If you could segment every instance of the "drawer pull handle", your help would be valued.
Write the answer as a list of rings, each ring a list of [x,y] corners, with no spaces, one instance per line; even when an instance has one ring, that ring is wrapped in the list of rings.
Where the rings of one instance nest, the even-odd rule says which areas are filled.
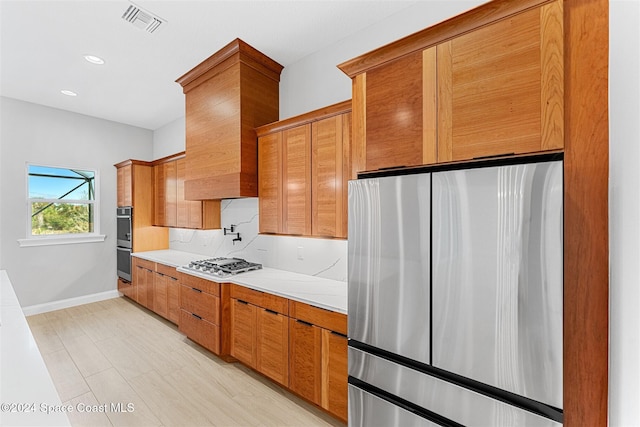
[[[300,323],[307,326],[313,326],[313,324],[302,320],[296,319],[296,322]]]
[[[277,312],[273,310],[268,309],[264,309],[265,311],[266,312],[271,314],[278,315],[278,312]]]
[[[202,293],[202,290],[192,287],[191,289],[196,292],[201,293]]]
[[[249,303],[243,300],[238,299],[237,302],[245,305],[248,305]]]
[[[196,314],[192,313],[191,314],[191,315],[199,320],[202,320],[202,317]]]

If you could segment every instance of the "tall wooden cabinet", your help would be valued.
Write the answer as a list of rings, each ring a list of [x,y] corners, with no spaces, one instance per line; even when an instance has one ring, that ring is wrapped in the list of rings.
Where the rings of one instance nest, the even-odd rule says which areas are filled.
[[[565,426],[606,426],[608,411],[608,296],[609,292],[608,211],[608,160],[609,138],[608,111],[609,4],[608,0],[493,0],[474,9],[339,65],[352,78],[353,102],[352,179],[359,171],[442,162],[464,162],[480,157],[557,151],[564,153],[564,201],[563,410]]]
[[[350,172],[351,102],[347,101],[302,115],[258,128],[260,233],[347,238],[347,183]]]
[[[257,196],[257,152],[255,127],[279,120],[279,82],[282,66],[237,38],[177,80],[183,88],[186,102],[186,166],[185,193],[188,200],[199,200]]]
[[[152,163],[138,160],[127,160],[115,165],[117,172],[118,206],[133,206],[132,231],[132,241],[133,245],[132,252],[167,249],[169,245],[168,229],[160,227],[154,227],[155,218],[154,203],[154,172]]]

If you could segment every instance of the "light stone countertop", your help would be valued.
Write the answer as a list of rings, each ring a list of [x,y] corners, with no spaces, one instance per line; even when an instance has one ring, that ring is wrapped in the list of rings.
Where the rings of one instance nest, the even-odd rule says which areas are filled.
[[[178,268],[181,272],[221,283],[232,283],[253,289],[266,292],[343,314],[347,314],[347,282],[328,279],[276,269],[266,268],[247,272],[224,278],[217,278],[191,271]],[[207,258],[207,256],[174,250],[161,250],[135,253],[132,255],[148,260],[176,267],[186,265],[192,261]]]
[[[26,320],[6,271],[2,270],[0,274],[0,347],[1,351],[0,364],[0,402],[4,406],[0,412],[0,426],[71,426],[69,419],[61,407],[62,403]],[[7,404],[23,405],[20,407],[6,407]],[[75,406],[70,409],[76,411]]]

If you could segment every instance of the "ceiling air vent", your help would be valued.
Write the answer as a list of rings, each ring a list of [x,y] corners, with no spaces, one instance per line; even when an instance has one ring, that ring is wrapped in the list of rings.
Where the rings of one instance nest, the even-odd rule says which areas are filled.
[[[123,19],[131,23],[138,28],[142,29],[150,33],[154,32],[163,24],[167,22],[159,17],[133,4],[131,4],[127,9],[122,16]]]

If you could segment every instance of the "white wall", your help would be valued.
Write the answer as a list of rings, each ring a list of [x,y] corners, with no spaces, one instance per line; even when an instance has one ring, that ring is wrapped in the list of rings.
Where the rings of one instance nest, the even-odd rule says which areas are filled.
[[[304,58],[299,62],[286,66],[282,72],[280,86],[280,119],[287,118],[346,100],[351,99],[351,79],[338,69],[337,65],[403,37],[421,30],[486,2],[486,0],[434,0],[420,2],[384,20]]]
[[[2,261],[0,268],[7,270],[21,304],[24,307],[104,292],[116,289],[116,248],[115,241],[116,171],[113,165],[128,158],[147,160],[152,156],[152,131],[2,97],[0,101],[0,165],[2,186],[0,190],[0,222]],[[26,185],[25,162],[95,169],[100,172],[100,232],[107,235],[105,242],[37,247],[18,247],[17,240],[26,236]]]
[[[610,6],[610,236],[610,426],[640,426],[640,213],[640,28],[640,2],[632,0],[611,0]]]
[[[171,122],[160,128],[156,129],[153,133],[153,159],[159,159],[185,150],[185,131],[186,127],[185,118],[184,116]]]

